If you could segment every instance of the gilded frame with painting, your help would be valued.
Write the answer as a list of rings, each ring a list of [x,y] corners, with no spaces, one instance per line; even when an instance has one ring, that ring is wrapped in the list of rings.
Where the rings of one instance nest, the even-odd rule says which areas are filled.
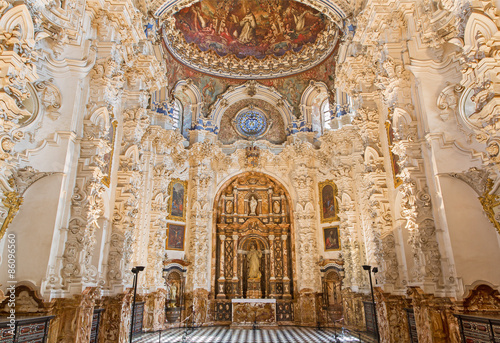
[[[185,221],[186,215],[187,189],[187,181],[182,181],[178,179],[173,179],[169,185],[169,194],[170,196],[168,206],[168,212],[169,214],[168,219],[179,221]]]
[[[183,251],[184,249],[185,229],[185,225],[182,225],[169,223],[167,226],[168,230],[167,231],[166,250],[178,250]]]
[[[338,225],[333,227],[328,227],[323,229],[324,235],[324,241],[325,251],[337,251],[341,250],[341,246],[339,234],[339,229]]]
[[[319,196],[320,206],[321,222],[324,223],[339,221],[338,213],[337,188],[334,182],[330,180],[328,180],[319,183]]]

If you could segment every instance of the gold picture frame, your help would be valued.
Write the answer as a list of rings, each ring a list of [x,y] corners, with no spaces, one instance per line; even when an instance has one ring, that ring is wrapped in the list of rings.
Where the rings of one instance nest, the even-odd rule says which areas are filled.
[[[167,250],[177,250],[182,251],[184,250],[185,232],[185,224],[181,224],[167,223],[167,237],[165,246]]]
[[[325,251],[340,251],[341,249],[341,244],[339,232],[339,226],[332,226],[334,227],[329,227],[323,228],[324,238],[324,243]]]
[[[185,221],[186,215],[187,189],[187,181],[183,181],[179,179],[173,179],[170,183],[168,193],[170,197],[168,204],[168,219],[179,221]]]
[[[327,223],[332,222],[339,221],[338,213],[339,211],[338,207],[337,194],[338,192],[336,184],[331,180],[327,180],[319,183],[319,199],[321,219],[321,223]]]
[[[396,188],[398,188],[403,182],[401,178],[396,175],[399,174],[400,168],[398,164],[399,157],[395,155],[392,151],[393,141],[393,135],[392,124],[390,121],[386,121],[385,125],[387,134],[389,151],[390,158],[391,164],[391,168],[393,176],[394,186]]]
[[[114,149],[118,123],[115,119],[111,124],[111,130],[112,128],[111,137],[111,143],[110,141],[111,146],[111,150],[109,154],[108,168],[107,173],[103,176],[102,181],[102,182],[105,186],[109,188],[112,169],[113,158],[114,154]]]

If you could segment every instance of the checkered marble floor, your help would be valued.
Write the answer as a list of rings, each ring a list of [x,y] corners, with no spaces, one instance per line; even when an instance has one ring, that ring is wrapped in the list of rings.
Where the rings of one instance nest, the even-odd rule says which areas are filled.
[[[170,329],[161,332],[161,337],[159,332],[142,334],[134,338],[133,342],[138,343],[172,343],[176,342],[183,343],[265,343],[325,343],[348,342],[360,342],[358,339],[347,335],[343,336],[338,329],[336,334],[333,329],[327,329],[319,330],[312,328],[290,327],[281,327],[278,329],[268,329],[262,328],[257,330],[247,329],[231,329],[227,327],[205,327],[194,329]]]

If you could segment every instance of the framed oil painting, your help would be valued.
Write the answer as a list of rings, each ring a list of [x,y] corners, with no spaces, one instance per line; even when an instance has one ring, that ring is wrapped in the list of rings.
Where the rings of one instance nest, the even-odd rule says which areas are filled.
[[[116,128],[118,123],[117,121],[113,121],[110,126],[106,139],[109,141],[111,148],[110,152],[106,153],[103,157],[104,166],[103,170],[103,174],[102,183],[108,188],[110,184],[110,176],[112,168],[112,164],[114,151],[114,147],[116,135]]]
[[[184,250],[185,225],[173,224],[169,223],[168,226],[166,246],[166,250]]]
[[[339,235],[339,230],[338,226],[333,227],[323,228],[324,233],[324,237],[325,251],[337,251],[341,250],[340,240]]]
[[[393,144],[394,134],[392,126],[392,124],[388,121],[385,123],[387,132],[389,149],[391,161],[391,167],[393,175],[394,185],[395,188],[399,187],[402,183],[402,179],[401,178],[396,175],[398,175],[400,171],[400,167],[398,163],[399,159],[399,157],[392,152],[392,148]]]
[[[326,180],[326,181],[319,183],[320,204],[321,220],[322,223],[333,222],[339,220],[338,213],[337,190],[337,186],[330,180]]]
[[[168,219],[180,221],[185,221],[186,213],[187,187],[187,182],[176,179],[173,179],[169,186],[169,194],[170,196],[168,208],[169,215]]]

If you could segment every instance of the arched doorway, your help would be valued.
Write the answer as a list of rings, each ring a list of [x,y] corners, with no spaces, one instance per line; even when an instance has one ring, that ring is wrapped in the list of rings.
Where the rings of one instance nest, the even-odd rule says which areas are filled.
[[[216,215],[215,226],[215,257],[214,261],[215,277],[214,293],[218,299],[251,298],[293,299],[293,283],[290,211],[290,203],[287,193],[282,185],[265,174],[252,172],[239,175],[227,182],[220,191],[215,202],[215,211]]]
[[[326,271],[323,281],[323,301],[326,308],[328,317],[327,322],[334,322],[340,320],[343,316],[342,293],[342,278],[338,272],[338,271],[332,268]]]

